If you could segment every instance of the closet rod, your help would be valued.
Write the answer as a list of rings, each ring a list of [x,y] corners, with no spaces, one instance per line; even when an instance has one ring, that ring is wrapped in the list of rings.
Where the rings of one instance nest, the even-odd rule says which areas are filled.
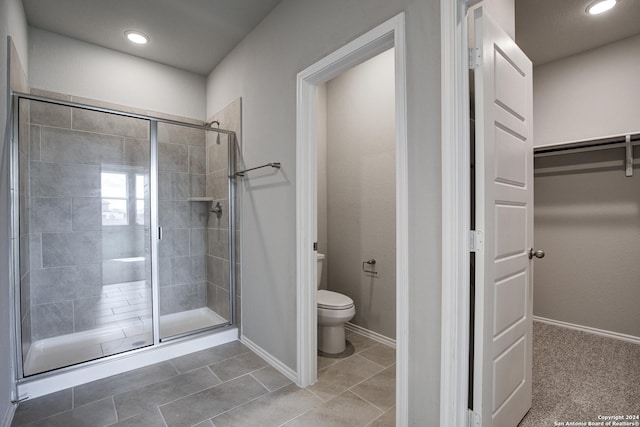
[[[624,148],[627,146],[626,139],[626,135],[620,136],[601,139],[563,144],[559,144],[556,146],[550,146],[535,148],[534,146],[534,157],[544,157],[562,154],[566,154],[584,152],[616,148]],[[635,146],[640,145],[640,134],[630,134],[631,145]]]

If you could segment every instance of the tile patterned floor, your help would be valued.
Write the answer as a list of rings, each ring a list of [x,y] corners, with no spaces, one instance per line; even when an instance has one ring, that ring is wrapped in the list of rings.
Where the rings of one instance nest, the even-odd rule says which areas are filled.
[[[104,427],[108,426],[173,427],[258,427],[279,426],[386,427],[395,426],[395,350],[358,334],[348,333],[347,337],[355,346],[355,354],[345,359],[318,358],[318,382],[305,390],[299,388],[238,341],[55,393],[19,404],[12,426]]]

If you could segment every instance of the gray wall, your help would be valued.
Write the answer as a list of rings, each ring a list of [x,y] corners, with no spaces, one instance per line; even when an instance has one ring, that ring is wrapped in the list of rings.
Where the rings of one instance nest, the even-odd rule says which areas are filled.
[[[242,216],[243,276],[243,334],[289,367],[296,370],[296,227],[295,208],[296,74],[380,23],[402,11],[406,11],[407,63],[408,164],[409,192],[409,305],[406,309],[409,316],[409,408],[411,424],[420,425],[439,416],[441,260],[440,47],[440,2],[433,0],[284,0],[241,42],[209,76],[207,87],[207,110],[209,114],[218,110],[240,95],[243,99],[243,152],[245,164],[252,166],[271,161],[283,162],[279,173],[256,175],[245,181]]]
[[[534,145],[542,145],[621,134],[640,131],[640,78],[640,35],[627,39],[534,68],[533,98],[534,102]]]
[[[351,69],[327,83],[327,193],[328,245],[331,256],[328,266],[328,289],[345,294],[355,300],[356,314],[352,323],[390,338],[396,337],[396,276],[395,259],[396,255],[395,176],[395,95],[394,50],[391,49]],[[376,258],[376,264],[367,268],[378,272],[377,276],[362,272],[362,261]]]
[[[328,270],[330,262],[328,239],[327,188],[327,112],[326,96],[327,98],[326,83],[318,87],[318,101],[317,105],[318,109],[317,126],[317,180],[317,231],[318,253],[325,254],[325,259],[323,262],[323,269],[320,288],[327,289],[328,277]]]
[[[624,148],[597,152],[556,156],[536,159],[535,198],[535,244],[546,251],[546,258],[536,261],[534,280],[534,315],[619,333],[640,337],[640,311],[637,306],[640,299],[640,264],[637,259],[640,248],[640,169],[636,164],[633,178],[626,177],[623,168]],[[636,147],[634,157],[640,156],[640,149]],[[618,166],[608,166],[611,161]]]
[[[124,105],[135,108],[150,110],[201,120],[205,119],[205,78],[199,75],[87,43],[35,28],[29,28],[29,75],[31,87],[42,89]]]

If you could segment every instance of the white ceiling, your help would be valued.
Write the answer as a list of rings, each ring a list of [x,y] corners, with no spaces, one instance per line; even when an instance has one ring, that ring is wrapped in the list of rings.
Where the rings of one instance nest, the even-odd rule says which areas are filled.
[[[208,74],[228,52],[272,10],[281,0],[22,0],[29,25],[203,75]],[[621,0],[614,9],[599,16],[588,16],[584,10],[592,0],[516,0],[516,41],[535,64],[539,65],[638,34],[640,34],[640,0]],[[137,29],[149,35],[152,42],[145,46],[134,46],[123,37],[127,29]]]
[[[600,15],[591,16],[586,13],[586,8],[594,0],[516,0],[516,42],[536,65],[539,65],[623,39],[640,33],[640,0],[620,0],[613,9]]]
[[[204,75],[208,74],[234,46],[262,20],[281,0],[54,0],[22,0],[29,25],[91,43]],[[147,46],[134,46],[125,39],[124,32],[130,29],[142,31],[150,37],[151,41]]]

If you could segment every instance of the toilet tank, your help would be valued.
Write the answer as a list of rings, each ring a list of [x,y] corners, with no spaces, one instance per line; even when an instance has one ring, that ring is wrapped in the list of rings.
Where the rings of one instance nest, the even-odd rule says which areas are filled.
[[[317,253],[317,288],[320,289],[321,282],[322,276],[322,272],[323,262],[325,258],[325,254]]]

